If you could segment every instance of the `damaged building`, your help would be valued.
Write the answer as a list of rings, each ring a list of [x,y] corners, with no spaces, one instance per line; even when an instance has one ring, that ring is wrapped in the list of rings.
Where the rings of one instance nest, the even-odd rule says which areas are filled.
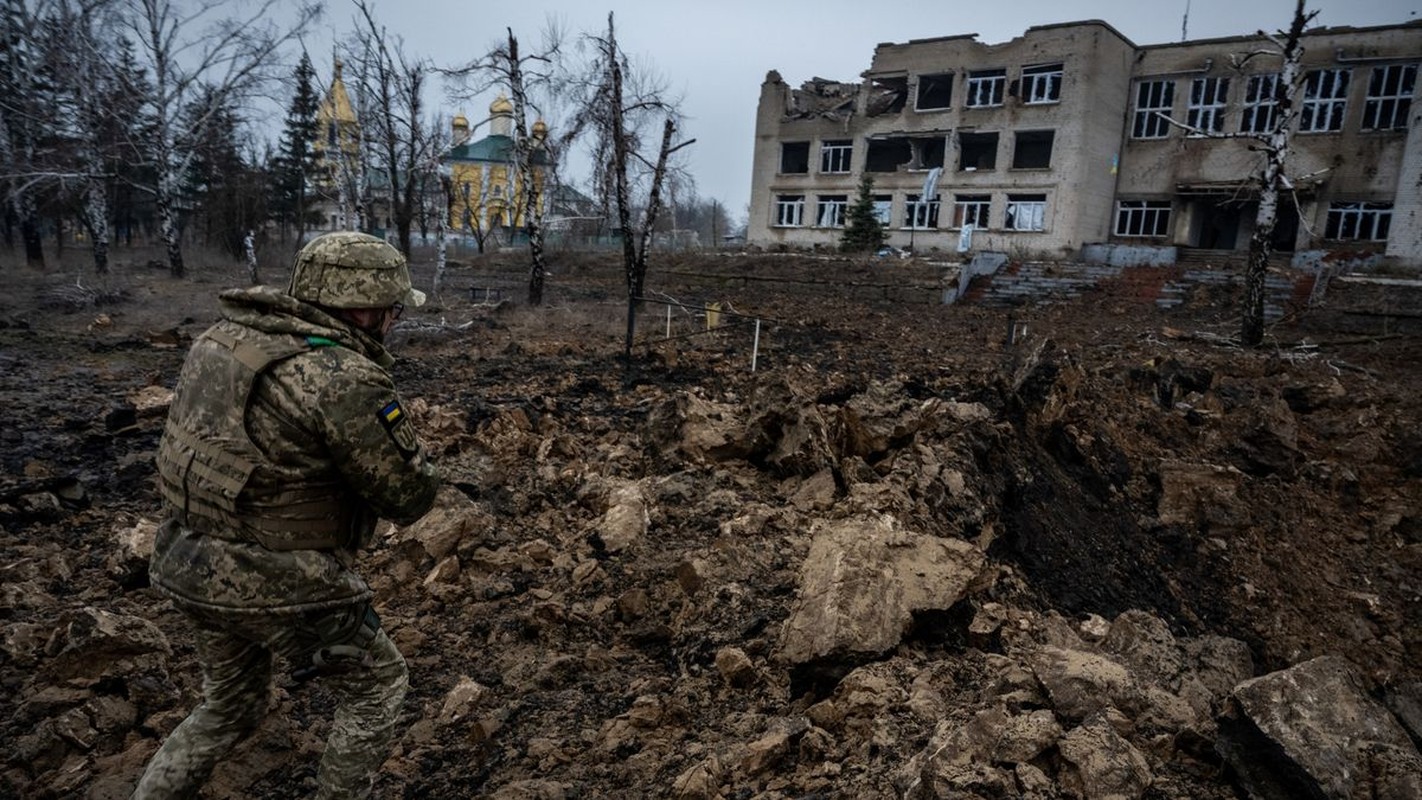
[[[873,178],[875,208],[894,246],[943,250],[991,250],[1049,258],[1075,258],[1086,245],[1108,243],[1175,253],[1182,249],[1247,250],[1259,201],[1254,181],[1264,159],[1249,134],[1271,131],[1280,112],[1275,91],[1283,61],[1276,55],[1245,57],[1269,44],[1258,35],[1138,46],[1103,21],[1090,20],[1033,27],[1009,42],[987,46],[971,34],[880,45],[858,83],[814,78],[795,90],[772,70],[763,83],[758,107],[748,239],[755,246],[836,247],[862,176]],[[1279,251],[1348,250],[1384,255],[1401,266],[1422,267],[1422,109],[1414,102],[1422,50],[1422,22],[1391,26],[1316,28],[1304,34],[1303,79],[1296,93],[1287,171],[1297,178],[1282,203],[1273,243]]]

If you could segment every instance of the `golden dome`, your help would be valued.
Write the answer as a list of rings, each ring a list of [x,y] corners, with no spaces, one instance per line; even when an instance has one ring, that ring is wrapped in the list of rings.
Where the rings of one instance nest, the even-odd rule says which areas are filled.
[[[544,121],[540,119],[535,121],[532,126],[531,133],[534,138],[546,138],[548,131],[548,127]]]
[[[455,128],[468,128],[468,119],[462,114],[456,114],[452,120],[452,126]]]
[[[490,105],[489,109],[490,115],[512,114],[514,110],[513,104],[506,96],[501,93],[495,101]]]

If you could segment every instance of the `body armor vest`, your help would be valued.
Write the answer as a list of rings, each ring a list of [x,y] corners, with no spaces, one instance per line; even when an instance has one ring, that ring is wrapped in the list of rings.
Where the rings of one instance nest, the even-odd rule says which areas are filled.
[[[349,492],[336,475],[302,475],[274,464],[252,441],[245,426],[256,382],[272,365],[315,347],[301,336],[264,334],[225,321],[208,330],[195,344],[181,375],[156,459],[161,492],[177,521],[199,533],[225,539],[254,542],[273,551],[356,547],[363,518],[361,500]]]

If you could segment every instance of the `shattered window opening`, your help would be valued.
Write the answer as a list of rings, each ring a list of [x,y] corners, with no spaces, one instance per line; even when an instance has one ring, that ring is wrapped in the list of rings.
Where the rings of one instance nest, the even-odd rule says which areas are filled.
[[[1168,136],[1170,125],[1167,119],[1173,108],[1173,94],[1174,82],[1170,80],[1142,81],[1137,84],[1137,93],[1132,132],[1132,138],[1140,139],[1161,138]]]
[[[776,220],[775,225],[779,227],[797,227],[802,226],[805,201],[805,195],[776,195]]]
[[[959,149],[960,153],[959,170],[964,171],[995,170],[999,134],[995,132],[987,133],[975,133],[961,132],[959,136]]]
[[[1191,127],[1207,133],[1217,133],[1222,131],[1229,84],[1229,77],[1203,77],[1192,80],[1187,116],[1187,124]]]
[[[1336,132],[1342,129],[1350,76],[1349,69],[1336,68],[1315,70],[1306,75],[1304,87],[1304,99],[1300,111],[1299,132]]]
[[[1417,75],[1417,63],[1373,67],[1371,74],[1362,123],[1362,130],[1393,130],[1406,129]]]
[[[1265,133],[1273,130],[1277,120],[1277,86],[1279,77],[1277,73],[1250,76],[1247,82],[1240,131],[1250,133]]]
[[[1043,131],[1016,131],[1012,169],[1048,169],[1050,165],[1054,141],[1054,130]]]
[[[840,228],[844,227],[845,212],[848,204],[848,195],[819,195],[816,214],[816,226],[824,228]]]
[[[872,199],[873,203],[873,211],[875,216],[881,224],[887,227],[891,224],[892,202],[892,197],[889,195],[874,195]]]
[[[879,77],[871,79],[871,92],[866,104],[866,115],[871,117],[883,115],[900,113],[905,107],[908,94],[908,80],[906,75],[902,77]]]
[[[912,148],[908,139],[901,137],[870,139],[867,144],[865,172],[896,172],[901,167],[911,163],[913,156]]]
[[[915,109],[919,111],[947,109],[951,107],[951,102],[954,76],[950,73],[919,75]]]
[[[1348,202],[1332,202],[1329,207],[1324,238],[1334,240],[1369,241],[1386,241],[1389,233],[1393,207],[1392,203]]]
[[[852,140],[827,140],[822,142],[820,173],[849,173],[852,155]]]
[[[809,172],[809,142],[784,142],[781,146],[780,174],[804,174]]]
[[[1044,223],[1046,199],[1046,194],[1032,194],[1030,195],[1008,195],[1004,225],[1005,229],[1019,231],[1045,231]]]
[[[1117,201],[1115,235],[1123,237],[1163,237],[1167,235],[1171,205],[1170,201]]]
[[[1055,64],[1027,67],[1022,69],[1021,98],[1024,104],[1042,104],[1059,102],[1063,75],[1063,64]]]
[[[946,154],[946,139],[942,137],[910,138],[910,144],[913,155],[909,167],[912,170],[943,168]]]
[[[934,195],[931,200],[921,202],[919,194],[911,194],[906,196],[906,223],[905,227],[919,230],[928,229],[936,229],[938,225],[940,204],[939,195]]]
[[[1001,69],[970,71],[968,78],[966,107],[975,108],[1002,106],[1006,79],[1006,69]]]
[[[977,229],[987,229],[989,225],[989,218],[991,202],[991,195],[956,195],[955,200],[952,227],[960,230],[966,223]]]

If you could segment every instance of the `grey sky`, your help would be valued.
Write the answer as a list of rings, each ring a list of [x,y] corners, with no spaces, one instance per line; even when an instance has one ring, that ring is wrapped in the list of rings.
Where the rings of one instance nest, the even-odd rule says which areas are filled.
[[[1103,19],[1138,45],[1179,41],[1187,0],[1020,0],[959,3],[942,0],[776,2],[771,0],[622,0],[598,3],[593,0],[481,3],[466,0],[375,0],[377,17],[405,40],[407,51],[445,67],[464,62],[485,51],[511,26],[525,47],[536,42],[550,15],[560,20],[572,33],[601,30],[609,10],[615,11],[622,48],[656,66],[684,99],[685,135],[697,138],[686,159],[702,196],[719,198],[737,216],[742,214],[749,195],[754,118],[760,85],[769,69],[777,69],[793,87],[814,76],[853,81],[868,67],[875,44],[973,32],[986,44],[1007,41],[1033,25],[1088,19]],[[1292,16],[1294,0],[1189,0],[1189,38],[1232,36],[1285,26]],[[1361,26],[1399,23],[1422,18],[1422,0],[1311,0],[1307,7],[1321,11],[1315,24]],[[332,36],[350,30],[354,7],[342,0],[328,0],[326,16],[308,41],[313,57],[322,61]],[[440,109],[446,117],[461,111],[474,120],[483,115],[491,96],[455,108],[440,97]],[[318,72],[329,76],[329,64],[318,64]],[[570,177],[581,180],[576,163]]]

